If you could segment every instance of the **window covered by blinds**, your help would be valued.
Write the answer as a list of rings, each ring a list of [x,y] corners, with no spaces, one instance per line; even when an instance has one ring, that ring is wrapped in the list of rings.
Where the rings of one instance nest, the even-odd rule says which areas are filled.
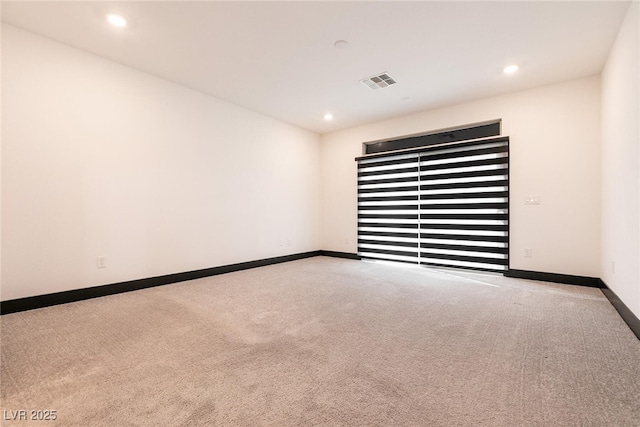
[[[411,154],[393,155],[369,159],[363,159],[358,162],[358,252],[361,257],[419,263],[419,153]]]
[[[508,231],[509,177],[508,138],[501,137],[424,148],[410,153],[382,155],[358,158],[358,252],[361,257],[452,267],[460,267],[501,272],[508,269]]]

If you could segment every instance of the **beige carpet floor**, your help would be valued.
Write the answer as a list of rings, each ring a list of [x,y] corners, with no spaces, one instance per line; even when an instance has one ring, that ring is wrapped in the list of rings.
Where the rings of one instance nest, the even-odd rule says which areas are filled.
[[[598,289],[505,278],[487,274],[465,273],[318,257],[37,310],[1,316],[1,390],[3,418],[10,418],[15,410],[56,410],[57,421],[2,421],[2,426],[226,426],[640,426],[640,343]]]

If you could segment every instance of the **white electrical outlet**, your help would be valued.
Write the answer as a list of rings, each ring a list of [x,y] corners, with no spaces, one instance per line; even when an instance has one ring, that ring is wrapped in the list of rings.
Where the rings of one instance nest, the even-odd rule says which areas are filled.
[[[533,255],[533,250],[530,248],[526,248],[524,252],[524,256],[528,258],[531,258]]]
[[[540,196],[538,195],[528,195],[525,199],[525,205],[539,205],[540,203]]]
[[[96,266],[98,269],[102,268],[106,268],[106,257],[102,256],[100,256],[96,258]]]

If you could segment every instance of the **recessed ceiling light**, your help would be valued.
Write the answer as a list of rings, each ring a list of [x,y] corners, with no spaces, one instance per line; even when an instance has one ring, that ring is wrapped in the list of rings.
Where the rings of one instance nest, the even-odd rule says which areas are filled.
[[[343,50],[347,48],[348,48],[349,44],[347,41],[343,40],[339,40],[334,43],[334,46],[336,49]]]
[[[122,16],[117,14],[110,14],[108,15],[107,16],[107,21],[111,24],[117,27],[123,28],[126,27],[127,23],[126,19]]]
[[[324,115],[324,119],[327,121],[329,121],[333,120],[334,116],[332,113],[327,113]]]
[[[506,66],[503,70],[504,74],[511,74],[515,73],[518,69],[519,68],[518,65],[513,64],[513,65]]]

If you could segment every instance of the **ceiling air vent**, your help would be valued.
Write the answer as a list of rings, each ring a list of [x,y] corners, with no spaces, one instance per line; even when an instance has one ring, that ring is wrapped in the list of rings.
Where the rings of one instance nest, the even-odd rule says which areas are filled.
[[[375,90],[380,88],[384,88],[391,85],[396,84],[395,80],[389,76],[387,72],[381,74],[360,80],[360,82],[371,89]]]

